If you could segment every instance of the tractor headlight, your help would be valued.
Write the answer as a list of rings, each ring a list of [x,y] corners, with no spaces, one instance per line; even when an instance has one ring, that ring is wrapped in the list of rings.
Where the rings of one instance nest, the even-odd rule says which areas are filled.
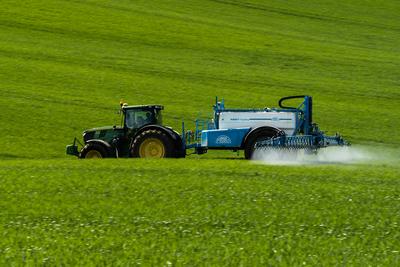
[[[84,132],[83,135],[83,139],[85,143],[90,140],[93,139],[94,133],[93,131],[89,132]]]

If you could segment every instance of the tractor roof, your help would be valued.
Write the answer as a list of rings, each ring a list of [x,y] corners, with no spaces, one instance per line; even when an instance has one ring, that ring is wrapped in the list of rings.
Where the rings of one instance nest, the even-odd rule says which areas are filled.
[[[121,107],[124,109],[153,109],[162,110],[165,108],[161,105],[131,105],[127,106],[129,105],[125,105]]]

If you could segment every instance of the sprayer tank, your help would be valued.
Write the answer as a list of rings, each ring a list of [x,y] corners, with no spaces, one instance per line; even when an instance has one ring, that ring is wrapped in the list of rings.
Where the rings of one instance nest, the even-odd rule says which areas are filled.
[[[248,111],[239,112],[233,111],[225,111],[219,113],[218,128],[221,129],[232,129],[248,127],[251,128],[255,128],[263,126],[268,126],[275,127],[284,131],[288,135],[293,135],[296,127],[296,113],[289,112],[269,111],[256,111],[252,112]]]

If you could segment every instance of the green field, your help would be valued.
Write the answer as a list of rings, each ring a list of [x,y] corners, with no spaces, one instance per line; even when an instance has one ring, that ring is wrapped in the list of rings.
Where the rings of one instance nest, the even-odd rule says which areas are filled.
[[[190,265],[273,265],[381,265],[392,266],[400,264],[400,108],[400,4],[396,1],[258,1],[254,0],[176,1],[79,1],[5,1],[0,3],[0,173],[0,265]],[[215,96],[224,97],[228,107],[255,107],[276,106],[280,96],[307,94],[314,97],[314,119],[329,135],[338,131],[354,144],[376,151],[376,162],[365,164],[330,164],[307,166],[268,166],[242,160],[242,154],[216,152],[177,160],[126,160],[81,161],[65,156],[65,146],[88,127],[119,124],[118,108],[121,97],[130,104],[164,104],[164,120],[179,131],[182,118],[189,127],[196,117],[210,118]]]

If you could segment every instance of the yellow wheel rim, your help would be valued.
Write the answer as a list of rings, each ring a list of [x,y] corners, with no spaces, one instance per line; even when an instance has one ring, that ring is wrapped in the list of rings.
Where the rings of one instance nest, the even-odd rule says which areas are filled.
[[[145,140],[144,140],[139,149],[139,154],[141,158],[163,158],[165,155],[165,147],[161,140],[154,138],[149,138]]]
[[[100,152],[96,150],[91,150],[89,151],[88,151],[85,157],[85,158],[90,159],[102,158],[102,156]]]

